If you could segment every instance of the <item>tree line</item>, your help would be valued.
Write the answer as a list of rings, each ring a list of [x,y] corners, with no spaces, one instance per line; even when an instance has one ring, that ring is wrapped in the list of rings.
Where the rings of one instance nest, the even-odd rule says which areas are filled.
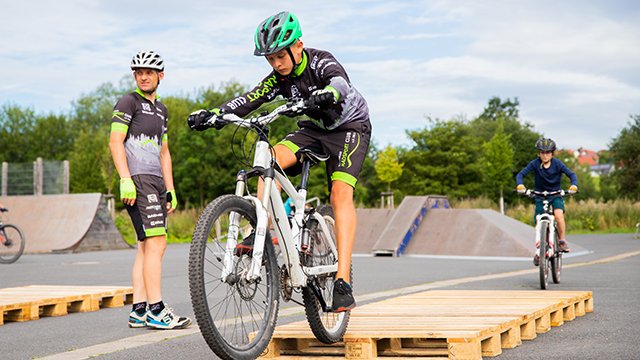
[[[542,134],[519,116],[519,100],[493,97],[488,102],[482,113],[470,119],[460,116],[445,120],[428,118],[423,128],[405,130],[411,144],[404,146],[380,146],[375,140],[376,129],[356,190],[356,203],[360,206],[379,206],[381,192],[393,190],[397,203],[406,195],[438,194],[456,198],[488,197],[496,201],[502,198],[513,201],[514,175],[538,155],[533,145]],[[0,109],[0,160],[12,163],[31,162],[40,156],[46,160],[70,160],[70,186],[73,193],[96,192],[118,195],[118,177],[108,148],[111,114],[116,100],[136,87],[130,76],[125,76],[117,84],[105,83],[71,103],[71,111],[66,114],[39,114],[34,109],[6,103]],[[198,90],[195,95],[161,97],[169,111],[169,144],[173,160],[174,180],[180,203],[187,207],[199,207],[221,194],[233,192],[236,172],[250,165],[254,135],[229,127],[219,131],[194,132],[187,127],[185,119],[192,111],[202,108],[212,108],[246,91],[246,87],[234,81]],[[609,151],[602,158],[615,164],[616,172],[597,178],[591,176],[588,167],[581,167],[570,153],[558,151],[556,156],[578,175],[582,198],[609,200],[623,197],[640,200],[640,115],[632,115],[628,125],[611,141]],[[323,164],[313,169],[310,181],[309,195],[328,201],[327,181]],[[297,117],[273,122],[269,138],[275,143],[297,127]],[[271,103],[256,111],[267,111],[276,106]],[[530,175],[525,185],[531,188],[533,180]],[[563,139],[555,139],[561,147]]]

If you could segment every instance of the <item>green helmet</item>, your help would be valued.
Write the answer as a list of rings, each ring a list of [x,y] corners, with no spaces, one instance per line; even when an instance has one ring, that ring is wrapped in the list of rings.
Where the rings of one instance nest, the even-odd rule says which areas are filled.
[[[257,28],[254,36],[255,48],[254,55],[259,56],[264,56],[273,54],[292,45],[302,36],[302,32],[300,24],[296,16],[292,13],[284,11],[264,20]]]

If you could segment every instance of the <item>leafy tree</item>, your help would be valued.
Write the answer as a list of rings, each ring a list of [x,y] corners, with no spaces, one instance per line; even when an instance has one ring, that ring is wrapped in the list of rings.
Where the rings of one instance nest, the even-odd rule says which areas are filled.
[[[512,164],[513,177],[532,160],[537,157],[537,152],[534,145],[540,134],[533,130],[533,125],[523,121],[519,118],[519,101],[516,97],[513,101],[509,99],[503,100],[497,97],[492,97],[481,114],[469,124],[475,134],[484,142],[489,141],[497,132],[499,124],[501,123],[505,134],[509,136],[510,143],[513,149],[513,166]],[[505,195],[508,201],[513,201],[516,196],[508,191]],[[531,187],[533,183],[533,179],[529,178],[525,180],[526,187]],[[516,182],[511,182],[514,186]]]
[[[490,192],[492,189],[497,191],[499,195],[500,210],[504,215],[504,188],[508,187],[512,185],[513,165],[513,158],[514,154],[512,146],[510,143],[510,136],[504,132],[503,121],[499,120],[497,131],[490,141],[482,145],[483,150],[481,162],[483,169],[483,181],[486,189]]]
[[[80,97],[72,103],[72,110],[70,121],[75,131],[75,139],[72,152],[69,157],[71,178],[71,191],[76,193],[81,192],[103,192],[111,194],[116,186],[118,179],[108,146],[111,120],[114,105],[123,95],[134,90],[136,85],[129,74],[121,79],[118,87],[110,83],[105,83],[99,86],[93,91]]]
[[[627,127],[621,130],[617,137],[613,139],[610,145],[610,150],[616,163],[616,170],[613,175],[622,196],[631,198],[636,200],[640,200],[640,114],[636,115],[632,115]]]
[[[41,157],[48,160],[59,160],[57,161],[67,160],[70,153],[73,147],[75,136],[73,127],[66,116],[62,115],[55,115],[51,114],[43,117],[37,115],[31,136],[31,158]]]
[[[0,160],[8,162],[28,162],[36,160],[31,152],[32,146],[32,136],[35,125],[36,116],[34,110],[29,108],[23,109],[16,105],[3,105],[0,109],[0,145]]]
[[[430,120],[432,127],[419,130],[407,131],[407,134],[414,143],[413,147],[405,152],[401,153],[400,160],[406,164],[398,186],[406,195],[421,194],[433,194],[446,195],[453,198],[475,196],[480,193],[481,185],[478,180],[481,176],[481,168],[478,161],[478,155],[480,151],[480,141],[473,133],[469,125],[460,120],[443,121],[439,120]]]
[[[375,170],[380,180],[387,184],[387,192],[391,192],[391,183],[397,180],[402,174],[403,163],[399,162],[396,148],[389,145],[380,152],[375,163]]]

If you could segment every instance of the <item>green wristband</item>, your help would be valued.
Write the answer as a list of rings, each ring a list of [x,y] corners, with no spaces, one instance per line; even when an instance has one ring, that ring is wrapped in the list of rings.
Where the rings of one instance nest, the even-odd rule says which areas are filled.
[[[130,178],[122,178],[120,181],[120,194],[121,200],[124,199],[135,199],[136,197],[136,190],[135,185],[132,179]]]
[[[168,195],[167,202],[170,202],[171,204],[171,208],[175,210],[176,209],[178,204],[177,197],[174,189],[167,191]]]

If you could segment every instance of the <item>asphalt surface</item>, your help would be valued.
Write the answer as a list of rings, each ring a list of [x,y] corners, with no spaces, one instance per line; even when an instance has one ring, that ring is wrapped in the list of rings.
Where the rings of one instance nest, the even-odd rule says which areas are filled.
[[[640,240],[633,239],[633,234],[569,236],[568,241],[590,251],[579,256],[565,257],[561,284],[550,284],[551,290],[593,290],[594,311],[538,336],[513,349],[505,349],[497,359],[640,359]],[[72,313],[66,316],[45,318],[21,323],[9,322],[0,327],[0,359],[75,358],[82,352],[98,359],[216,359],[195,327],[178,337],[177,333],[127,328],[127,319],[130,306],[122,308],[102,309],[96,312]],[[439,286],[439,281],[461,279],[456,286],[443,286],[438,289],[539,290],[538,272],[485,280],[473,279],[478,276],[534,269],[530,259],[468,259],[421,257],[354,257],[354,291],[360,305],[398,293],[408,286]],[[30,285],[115,285],[130,286],[130,273],[134,255],[133,249],[75,254],[57,254],[25,255],[13,264],[0,266],[0,288]],[[165,256],[163,276],[163,298],[179,314],[193,317],[187,284],[188,245],[170,245]],[[304,319],[301,307],[281,302],[280,324]],[[623,259],[601,261],[624,253]]]

